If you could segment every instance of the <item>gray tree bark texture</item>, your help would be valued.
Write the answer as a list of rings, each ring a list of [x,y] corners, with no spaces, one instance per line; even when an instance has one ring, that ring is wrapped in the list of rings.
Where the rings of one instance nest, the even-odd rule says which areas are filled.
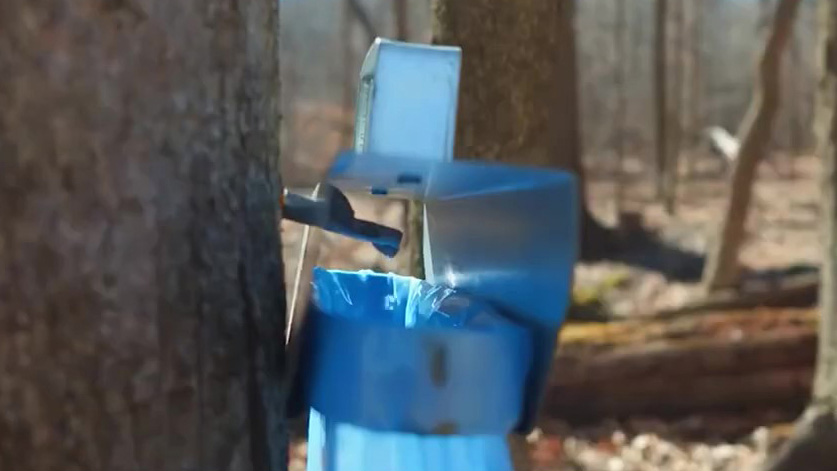
[[[808,409],[798,421],[794,434],[788,442],[766,466],[767,471],[828,471],[837,470],[837,387],[837,115],[835,111],[837,103],[837,5],[831,0],[819,0],[819,15],[820,47],[818,53],[820,61],[820,86],[817,98],[817,115],[815,124],[818,147],[824,166],[824,176],[822,197],[823,227],[823,263],[821,271],[819,342],[812,401]]]
[[[666,185],[664,197],[664,208],[668,214],[675,214],[679,181],[679,170],[682,147],[683,122],[682,118],[683,104],[682,96],[685,88],[684,83],[685,75],[683,67],[685,62],[684,34],[685,30],[685,0],[674,0],[671,10],[669,22],[673,24],[668,33],[671,43],[667,64],[672,70],[671,82],[669,88],[670,96],[668,101],[667,120],[671,125],[669,132],[667,148],[668,152],[665,170]]]
[[[626,34],[628,21],[628,7],[625,1],[618,1],[615,6],[614,16],[613,47],[616,55],[615,59],[613,77],[613,85],[616,90],[616,94],[614,106],[614,148],[617,160],[616,178],[614,195],[617,219],[618,221],[624,210],[626,169],[625,168],[626,151],[625,146],[625,134],[627,126],[627,120],[628,102],[626,78],[630,59],[629,49],[631,45],[630,36]]]
[[[572,172],[578,176],[583,195],[582,143],[580,130],[575,22],[576,1],[572,0],[551,1],[523,0],[514,2],[491,0],[435,0],[434,7],[433,39],[435,43],[460,46],[463,54],[458,109],[455,155],[460,158],[476,158],[522,165],[559,168]],[[591,255],[605,245],[603,230],[583,206],[581,256]],[[511,441],[515,469],[531,470],[526,442],[516,438]]]
[[[668,0],[655,0],[655,49],[654,53],[655,101],[655,140],[656,192],[658,198],[663,198],[667,192],[667,175],[666,171],[668,160],[668,117],[667,92],[668,88],[667,81],[667,32]]]
[[[3,0],[0,4],[0,471],[282,470],[287,467],[283,383],[285,302],[278,230],[278,3],[274,0],[95,0]]]
[[[700,132],[703,128],[706,114],[703,99],[703,53],[704,19],[707,9],[705,0],[694,0],[692,4],[690,61],[690,89],[686,92],[689,96],[689,110],[688,119],[691,129],[689,140],[690,147],[694,147],[697,143]],[[687,160],[687,172],[690,177],[697,173],[696,165],[698,160],[691,155]]]
[[[538,0],[507,2],[488,0],[435,0],[434,7],[433,42],[439,44],[461,46],[463,54],[458,106],[455,154],[457,158],[475,158],[531,166],[560,168],[575,174],[579,180],[580,196],[584,195],[578,73],[575,28],[576,0],[549,2]],[[581,258],[597,258],[612,249],[610,233],[593,218],[586,205],[582,204]]]
[[[734,286],[738,280],[738,252],[745,239],[745,229],[756,171],[759,163],[763,158],[769,144],[774,121],[779,109],[782,55],[792,35],[795,17],[801,0],[780,0],[777,4],[772,27],[758,66],[758,77],[753,99],[737,134],[742,144],[733,168],[730,184],[730,191],[719,231],[708,257],[703,276],[703,283],[707,291],[713,291]]]

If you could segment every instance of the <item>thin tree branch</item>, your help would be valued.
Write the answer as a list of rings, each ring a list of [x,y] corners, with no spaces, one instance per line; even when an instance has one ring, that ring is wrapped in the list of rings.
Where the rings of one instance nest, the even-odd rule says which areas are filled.
[[[361,3],[360,0],[346,0],[349,6],[351,11],[360,23],[368,38],[368,42],[371,44],[378,36],[376,29],[368,13],[365,8]]]

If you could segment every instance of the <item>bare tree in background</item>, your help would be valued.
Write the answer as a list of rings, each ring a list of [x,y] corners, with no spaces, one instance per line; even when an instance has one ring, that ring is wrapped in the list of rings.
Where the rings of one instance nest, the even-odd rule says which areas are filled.
[[[538,0],[523,0],[515,2],[499,2],[492,0],[437,0],[435,6],[434,43],[462,46],[463,52],[457,123],[456,155],[545,167],[560,168],[576,174],[583,194],[584,174],[581,161],[582,149],[579,114],[579,95],[575,29],[575,1],[545,2]],[[582,226],[582,257],[593,257],[608,249],[610,233],[594,219],[584,203]]]
[[[703,82],[702,68],[703,56],[703,34],[705,10],[704,0],[692,0],[690,14],[691,18],[690,67],[688,75],[690,79],[689,101],[688,118],[690,126],[689,143],[690,147],[694,147],[698,141],[699,130],[704,129],[704,123]],[[698,160],[696,155],[689,155],[687,168],[689,175],[694,175]]]
[[[296,99],[299,89],[299,76],[298,69],[286,61],[283,67],[281,98],[282,119],[281,124],[282,151],[283,155],[281,170],[284,175],[295,174],[299,172],[299,166],[296,157],[300,147],[299,131],[300,119]],[[295,45],[292,40],[284,37],[284,51],[290,51],[293,56],[295,52]]]
[[[345,3],[349,10],[349,16],[357,20],[366,36],[368,44],[371,44],[379,35],[371,16],[361,1],[362,0],[345,0]]]
[[[738,255],[745,236],[745,228],[757,166],[762,159],[770,141],[774,119],[779,109],[782,54],[792,34],[794,19],[801,0],[780,0],[777,6],[769,36],[759,63],[757,85],[751,105],[742,123],[738,134],[742,144],[736,158],[730,183],[730,191],[719,232],[707,260],[703,276],[703,284],[708,291],[733,286],[738,280]]]
[[[627,108],[627,90],[626,71],[629,61],[630,41],[627,32],[627,0],[615,0],[614,19],[614,32],[613,36],[615,56],[614,87],[616,91],[616,100],[614,116],[614,137],[617,162],[615,197],[617,220],[620,220],[620,216],[624,210],[625,188],[625,162],[626,156],[625,139]]]
[[[657,198],[663,198],[666,193],[666,169],[668,158],[668,134],[667,75],[667,34],[668,0],[656,0],[655,17],[655,46],[654,50],[655,90],[656,129],[655,134],[656,190]]]
[[[344,67],[342,107],[345,113],[351,114],[354,109],[358,72],[354,38],[354,28],[355,22],[360,25],[367,41],[367,47],[378,37],[378,33],[370,15],[360,0],[344,0],[341,21],[341,44],[343,48],[342,57]],[[346,148],[351,147],[353,140],[352,127],[348,126],[344,129],[341,147]]]
[[[0,469],[20,471],[107,470],[282,470],[287,469],[283,338],[285,299],[277,216],[280,187],[277,171],[279,112],[278,15],[276,1],[148,0],[141,2],[70,2],[54,0],[3,0],[0,9],[0,217]]]
[[[356,79],[357,74],[354,50],[353,33],[353,10],[351,0],[344,0],[342,3],[341,26],[341,36],[343,71],[343,82],[342,109],[344,113],[351,113],[354,107],[354,102],[356,91]],[[352,127],[348,126],[342,130],[341,148],[350,148],[353,140]]]
[[[671,97],[668,113],[668,120],[672,125],[669,133],[670,139],[668,146],[667,181],[664,199],[664,205],[667,212],[672,215],[675,210],[678,186],[680,159],[682,148],[682,136],[684,132],[684,122],[683,118],[684,102],[683,98],[686,88],[684,84],[685,78],[684,74],[685,60],[687,56],[685,47],[686,15],[686,0],[674,0],[673,17],[674,27],[672,31],[672,48],[670,52],[669,64],[673,71],[671,87]]]
[[[694,0],[682,0],[683,4],[679,20],[681,32],[680,66],[682,77],[679,98],[678,96],[679,108],[678,118],[680,125],[680,149],[682,154],[681,159],[690,159],[690,152],[692,145],[694,130],[692,119],[694,115],[692,109],[694,105],[692,95],[694,88],[694,68],[695,64],[693,51],[694,33]]]
[[[758,0],[758,15],[756,28],[757,36],[761,36],[761,33],[770,29],[772,22],[773,14],[776,8],[776,0]],[[776,133],[772,133],[766,145],[764,154],[761,159],[775,170],[780,168],[781,162],[775,162],[778,154],[775,152],[779,139],[777,139]],[[792,53],[792,49],[789,55],[788,53],[783,54],[779,73],[781,74],[788,57]],[[781,126],[781,118],[783,110],[777,110],[777,117],[773,120]],[[794,33],[791,32],[786,49],[792,48]],[[786,96],[785,89],[781,87],[780,94]],[[787,113],[787,108],[783,113]]]
[[[462,46],[463,51],[457,127],[456,155],[537,166],[559,168],[575,173],[582,184],[581,149],[575,27],[575,1],[545,2],[541,0],[523,0],[512,2],[489,0],[437,0],[435,6],[434,43]],[[585,224],[582,228],[582,251],[592,252],[603,247],[597,245],[596,222],[585,209]],[[517,470],[532,469],[520,462],[530,460],[526,444],[521,440],[511,440]],[[556,214],[543,217],[562,217]]]
[[[650,99],[645,99],[644,92],[648,92],[649,96],[653,96],[653,80],[636,80],[635,77],[644,77],[644,73],[649,73],[649,78],[653,76],[649,58],[653,44],[653,38],[650,42],[646,36],[648,18],[644,13],[649,12],[653,13],[654,8],[647,1],[634,2],[627,11],[630,19],[628,39],[630,56],[626,58],[628,62],[626,72],[626,87],[629,91],[627,107],[627,124],[631,133],[634,137],[632,150],[639,156],[647,154],[649,159],[654,158],[651,152],[647,152],[653,141],[653,131],[655,124],[653,117],[653,106],[649,106]],[[648,134],[642,131],[650,128],[652,132]]]
[[[393,8],[393,12],[395,28],[395,33],[396,39],[403,41],[407,41],[409,37],[408,6],[408,0],[394,0]]]
[[[798,421],[792,437],[766,467],[767,471],[805,471],[810,470],[825,471],[837,469],[837,364],[837,115],[834,110],[837,97],[837,7],[831,0],[821,0],[819,4],[820,10],[820,33],[822,37],[819,50],[821,73],[816,130],[818,141],[818,149],[824,165],[824,175],[822,199],[824,248],[822,259],[820,297],[819,344],[812,400],[806,411]]]
[[[798,73],[802,66],[802,50],[801,42],[797,34],[793,34],[789,48],[789,53],[785,62],[788,68],[789,93],[795,98],[790,103],[790,107],[786,108],[788,136],[788,178],[796,178],[796,163],[798,154],[804,151],[805,127],[803,116],[803,109],[805,93],[802,74]]]
[[[400,262],[403,271],[419,278],[424,278],[423,268],[418,270],[418,265],[423,263],[420,256],[422,248],[421,215],[423,205],[418,202],[406,201],[400,203],[403,209],[402,226],[407,229],[404,244],[405,249],[402,253],[406,254],[408,260]],[[409,24],[408,9],[409,5],[407,0],[394,0],[393,7],[393,20],[396,39],[400,41],[409,41]],[[411,222],[416,219],[415,223]]]

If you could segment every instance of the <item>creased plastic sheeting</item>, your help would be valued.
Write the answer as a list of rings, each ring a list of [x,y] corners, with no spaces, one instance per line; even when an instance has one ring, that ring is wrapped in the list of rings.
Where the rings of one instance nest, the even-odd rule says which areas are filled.
[[[529,331],[505,318],[487,304],[452,289],[408,277],[361,272],[330,271],[317,268],[314,273],[314,306],[311,313],[312,339],[308,347],[309,399],[312,407],[309,426],[309,471],[364,471],[455,470],[506,471],[511,469],[504,437],[519,420],[524,387],[531,359],[531,337]]]
[[[423,252],[427,280],[434,284],[443,284],[468,293],[507,313],[531,328],[534,358],[525,400],[523,418],[516,431],[525,434],[533,427],[547,380],[558,331],[570,302],[571,281],[578,248],[579,208],[575,178],[567,172],[473,161],[399,157],[395,155],[343,152],[330,168],[327,181],[344,191],[368,192],[373,189],[379,194],[423,201],[425,205]]]
[[[313,281],[314,285],[313,298],[316,308],[320,311],[331,316],[407,328],[419,327],[462,328],[499,332],[506,330],[506,335],[525,335],[525,330],[501,315],[489,304],[467,295],[460,291],[443,285],[435,285],[413,277],[377,273],[370,270],[352,271],[328,270],[317,267],[314,271]]]

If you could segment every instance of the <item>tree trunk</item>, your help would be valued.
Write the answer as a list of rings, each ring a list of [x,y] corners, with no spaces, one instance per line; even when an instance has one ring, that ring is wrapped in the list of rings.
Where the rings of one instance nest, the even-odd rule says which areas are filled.
[[[787,176],[791,179],[796,179],[796,163],[798,155],[804,152],[804,143],[807,127],[804,122],[804,114],[803,107],[807,105],[805,98],[807,94],[803,82],[804,78],[797,71],[805,67],[803,59],[802,45],[798,35],[794,35],[791,39],[789,54],[786,64],[789,69],[788,75],[790,83],[789,90],[792,97],[791,106],[787,113],[788,119],[788,149]]]
[[[820,296],[820,320],[818,349],[812,400],[808,409],[798,422],[794,434],[785,446],[767,465],[768,471],[784,471],[813,469],[827,471],[837,469],[837,418],[837,146],[837,116],[835,112],[835,101],[837,97],[837,8],[831,0],[820,0],[820,32],[821,36],[819,54],[821,71],[816,130],[818,141],[818,151],[823,155],[824,175],[822,200],[824,247]]]
[[[670,134],[671,141],[669,145],[669,161],[667,165],[667,185],[664,203],[667,213],[674,214],[676,204],[680,162],[684,129],[683,113],[684,109],[685,73],[685,61],[687,57],[685,44],[686,18],[686,0],[675,0],[673,16],[674,26],[673,35],[673,50],[669,62],[674,72],[672,81],[670,107],[668,115],[672,126]]]
[[[418,266],[423,263],[421,256],[422,246],[421,248],[422,237],[421,230],[423,221],[421,212],[423,207],[420,203],[409,201],[401,202],[403,209],[402,227],[406,229],[406,236],[404,242],[406,261],[402,257],[401,267],[404,272],[418,278],[424,278],[423,267],[419,270]],[[394,0],[393,7],[393,15],[395,34],[395,38],[400,41],[408,41],[410,37],[409,26],[409,5],[407,0]]]
[[[372,44],[379,35],[370,15],[366,8],[360,0],[346,0],[346,4],[350,12],[350,16],[356,19],[366,35],[368,44]]]
[[[433,33],[435,43],[461,46],[463,52],[459,96],[455,155],[464,158],[478,158],[524,165],[561,168],[578,175],[580,192],[583,196],[583,179],[578,80],[574,21],[575,17],[575,0],[556,1],[526,0],[511,2],[491,0],[437,0],[434,6],[435,19]],[[606,233],[589,214],[585,204],[583,212],[581,256],[595,256],[596,252],[606,249]],[[511,447],[516,470],[532,469],[527,445],[520,437],[512,437]]]
[[[738,280],[738,253],[745,237],[745,226],[757,167],[770,141],[773,122],[779,107],[781,58],[786,45],[792,34],[795,15],[801,0],[780,0],[777,6],[771,31],[759,64],[757,87],[750,107],[737,135],[742,144],[734,166],[730,184],[730,193],[719,232],[708,258],[703,277],[703,284],[708,291],[734,286]]]
[[[682,77],[680,94],[678,98],[680,111],[678,115],[680,126],[679,147],[681,152],[680,161],[684,159],[687,161],[692,159],[691,151],[694,133],[694,126],[692,122],[694,102],[693,98],[694,84],[694,71],[695,65],[693,53],[694,29],[694,16],[695,2],[691,0],[683,0],[683,8],[680,19],[681,25],[681,42],[680,65]]]
[[[691,81],[690,94],[689,119],[691,132],[689,136],[689,147],[694,148],[698,142],[700,132],[704,126],[705,106],[703,100],[703,34],[705,9],[704,0],[694,0],[692,4],[691,19],[691,27],[692,31],[690,53],[691,58],[690,83]],[[688,172],[689,176],[695,175],[697,166],[697,154],[688,157]]]
[[[462,46],[463,53],[458,110],[455,155],[464,158],[478,158],[524,165],[561,168],[577,175],[582,196],[584,184],[579,109],[579,94],[574,19],[575,15],[575,1],[544,2],[539,0],[525,0],[517,2],[438,0],[435,4],[434,43]],[[595,220],[584,205],[583,209],[581,253],[583,258],[596,258],[609,250],[609,232]]]
[[[625,188],[625,139],[627,108],[627,84],[625,78],[629,60],[628,55],[630,39],[626,32],[627,22],[627,11],[626,0],[617,0],[615,6],[615,23],[613,39],[614,43],[615,59],[614,84],[616,96],[614,119],[615,148],[617,160],[617,167],[615,187],[615,203],[617,222],[624,210]]]
[[[345,113],[350,114],[354,107],[354,101],[356,93],[356,82],[355,78],[357,74],[356,63],[354,57],[353,24],[352,1],[346,0],[342,4],[341,27],[341,38],[343,69],[343,74],[342,107]],[[347,126],[342,129],[341,144],[341,148],[350,148],[353,141],[353,126]]]
[[[408,6],[407,0],[394,0],[393,9],[395,32],[396,39],[400,41],[407,41],[409,37]]]
[[[0,307],[0,470],[281,470],[287,468],[283,370],[284,291],[278,227],[278,14],[276,1],[165,0],[86,2],[47,0],[3,0],[0,9]]]
[[[666,193],[666,172],[668,156],[668,118],[666,69],[667,65],[667,33],[668,0],[656,0],[655,25],[655,49],[654,54],[656,127],[655,139],[656,187],[657,197],[662,198]]]

